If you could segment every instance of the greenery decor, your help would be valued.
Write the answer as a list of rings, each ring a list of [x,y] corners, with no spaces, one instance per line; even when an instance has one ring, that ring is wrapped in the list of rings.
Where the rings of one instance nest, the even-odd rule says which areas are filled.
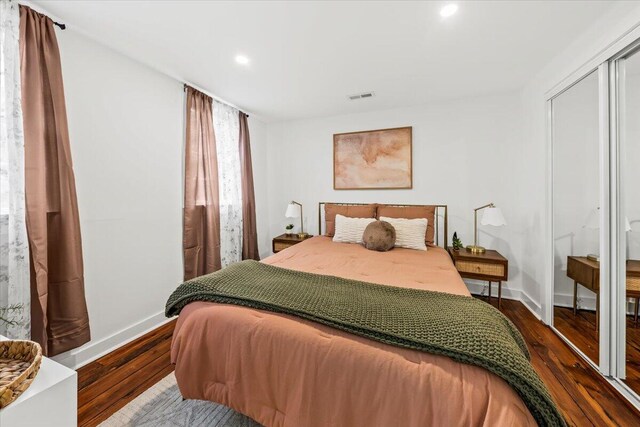
[[[287,232],[287,233],[291,234],[294,227],[294,225],[292,224],[288,224],[285,228]]]
[[[453,249],[455,250],[459,250],[464,247],[464,246],[461,240],[458,238],[457,233],[458,232],[454,232],[452,241]]]

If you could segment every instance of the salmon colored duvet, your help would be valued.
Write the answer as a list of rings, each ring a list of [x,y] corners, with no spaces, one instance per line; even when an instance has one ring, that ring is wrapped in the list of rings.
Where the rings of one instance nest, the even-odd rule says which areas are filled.
[[[181,393],[185,398],[207,400],[227,405],[266,426],[534,426],[535,421],[523,402],[504,380],[482,368],[453,361],[446,357],[387,345],[296,317],[237,306],[195,301],[184,308],[179,317],[172,343],[172,360],[176,365],[176,376]],[[268,258],[262,262],[286,268],[394,286],[431,290],[471,296],[446,252],[440,248],[430,248],[427,252],[398,248],[383,253],[370,251],[359,245],[332,242],[329,237],[314,237]]]

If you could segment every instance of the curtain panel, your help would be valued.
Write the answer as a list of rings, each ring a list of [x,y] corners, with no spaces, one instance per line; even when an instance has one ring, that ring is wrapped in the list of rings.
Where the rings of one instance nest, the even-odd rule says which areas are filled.
[[[186,96],[185,189],[184,196],[183,227],[183,245],[184,279],[187,280],[219,270],[221,266],[220,241],[220,215],[218,181],[218,166],[216,144],[213,128],[213,113],[212,98],[186,85]]]
[[[24,125],[25,165],[26,219],[31,259],[31,307],[32,339],[40,343],[46,355],[52,356],[82,345],[90,340],[89,320],[85,298],[82,248],[75,182],[70,147],[59,49],[53,23],[51,19],[24,6],[20,6],[20,33],[22,104]]]
[[[0,189],[0,334],[13,339],[30,339],[30,291],[29,252],[25,218],[24,161],[24,143],[21,101],[19,30],[20,19],[19,4],[3,0],[0,4]]]
[[[227,104],[213,100],[214,133],[217,146],[218,164],[218,175],[220,195],[220,214],[221,262],[222,268],[242,260],[242,241],[243,229],[240,161],[237,142],[239,137],[239,118],[237,109]]]
[[[238,149],[241,172],[242,202],[242,219],[243,223],[242,234],[242,259],[247,259],[260,260],[258,247],[255,203],[254,186],[250,145],[250,140],[247,117],[249,116],[239,110],[239,145]]]

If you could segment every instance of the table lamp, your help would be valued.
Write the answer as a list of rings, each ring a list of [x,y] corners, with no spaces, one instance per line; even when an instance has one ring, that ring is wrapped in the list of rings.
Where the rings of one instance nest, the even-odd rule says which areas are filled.
[[[600,207],[597,207],[589,212],[588,216],[583,227],[584,228],[599,230],[600,226]],[[587,254],[587,258],[592,261],[599,262],[599,254]],[[625,216],[624,220],[625,222],[625,232],[628,232],[632,230],[629,219]]]
[[[466,247],[467,251],[476,254],[481,254],[486,252],[485,248],[478,245],[478,231],[477,216],[479,211],[484,209],[484,211],[481,222],[482,225],[502,226],[507,224],[500,208],[495,207],[494,203],[491,203],[474,209],[474,244]]]
[[[307,238],[308,234],[304,232],[303,226],[303,222],[302,205],[298,202],[292,201],[288,204],[285,215],[288,218],[298,218],[299,216],[301,222],[300,229],[299,233],[297,234],[300,239]]]

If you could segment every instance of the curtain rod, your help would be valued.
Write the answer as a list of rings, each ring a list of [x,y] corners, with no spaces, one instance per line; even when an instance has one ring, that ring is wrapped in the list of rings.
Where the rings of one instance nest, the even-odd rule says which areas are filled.
[[[40,8],[34,8],[30,1],[26,1],[18,3],[19,7],[26,7],[43,16],[51,20],[55,26],[58,26],[61,30],[65,30],[66,28],[66,24],[54,21],[49,14],[38,10]]]
[[[241,110],[235,106],[221,100],[208,94],[201,90],[186,83],[184,83],[183,86],[183,91],[186,91],[187,87],[189,87],[210,97],[218,102],[223,103],[231,107],[236,109],[244,114],[249,118],[250,116],[249,114]]]

